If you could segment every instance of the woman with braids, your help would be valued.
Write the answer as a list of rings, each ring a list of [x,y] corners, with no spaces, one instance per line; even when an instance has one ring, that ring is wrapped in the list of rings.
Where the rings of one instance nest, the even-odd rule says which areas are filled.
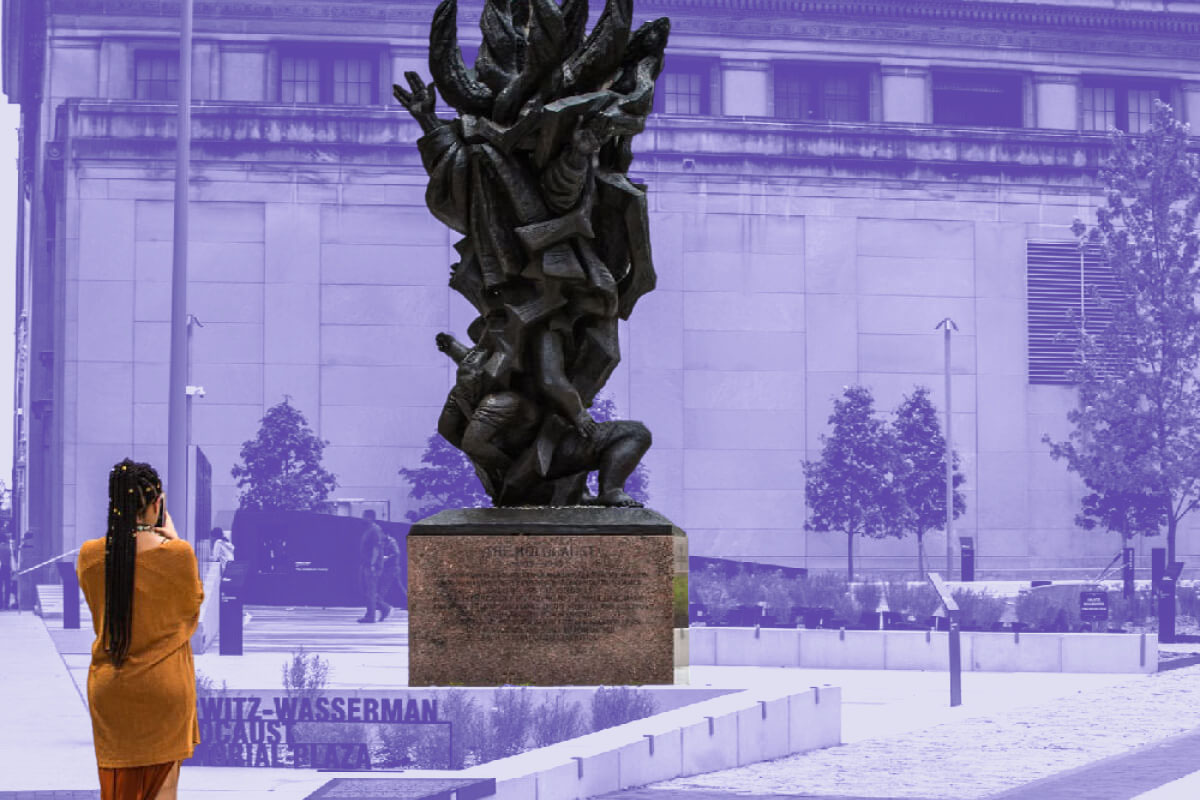
[[[200,740],[196,706],[194,662],[189,639],[197,628],[204,593],[193,548],[175,533],[157,472],[149,465],[127,459],[114,466],[109,476],[107,536],[83,542],[77,565],[78,580],[92,614],[95,635],[87,689],[101,789],[101,800],[175,800],[181,762],[191,757]]]

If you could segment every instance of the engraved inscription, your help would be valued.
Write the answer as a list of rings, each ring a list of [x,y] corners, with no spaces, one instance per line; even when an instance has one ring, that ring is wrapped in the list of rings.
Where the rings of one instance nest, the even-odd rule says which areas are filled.
[[[636,569],[609,567],[600,556],[601,547],[591,544],[519,543],[479,547],[477,563],[449,570],[432,579],[428,601],[430,610],[456,630],[456,636],[478,641],[512,640],[534,642],[590,640],[625,629],[632,623],[644,623],[663,611],[647,608],[644,599],[664,576],[656,576],[650,564]]]

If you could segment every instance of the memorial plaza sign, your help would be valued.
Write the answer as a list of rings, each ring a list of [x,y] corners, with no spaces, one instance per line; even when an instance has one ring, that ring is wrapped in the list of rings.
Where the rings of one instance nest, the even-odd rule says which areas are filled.
[[[361,694],[314,691],[300,695],[275,692],[206,695],[198,698],[197,704],[201,741],[187,765],[195,766],[287,767],[312,769],[367,770],[378,768],[367,741],[346,741],[345,724],[400,726],[405,725],[443,726],[448,749],[453,736],[452,722],[438,718],[438,700],[432,696],[419,698],[399,693]]]

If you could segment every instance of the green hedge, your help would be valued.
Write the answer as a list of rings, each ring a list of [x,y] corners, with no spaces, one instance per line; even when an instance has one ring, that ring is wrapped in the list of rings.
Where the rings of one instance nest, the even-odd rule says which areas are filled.
[[[851,585],[837,572],[827,571],[796,578],[784,577],[781,571],[751,572],[744,567],[729,577],[719,567],[711,566],[690,576],[690,599],[705,606],[714,624],[725,624],[734,608],[766,602],[768,616],[784,623],[791,621],[799,608],[829,608],[837,619],[855,626],[864,612],[875,612],[882,596],[886,595],[889,610],[925,623],[941,604],[932,586],[901,581],[873,582]],[[963,629],[988,631],[1001,621],[1011,603],[1017,620],[1029,628],[1078,630],[1083,623],[1079,613],[1079,595],[1086,587],[1078,585],[1053,585],[1025,592],[1014,598],[998,597],[985,591],[957,588],[952,593],[960,608],[960,623]],[[1152,624],[1156,611],[1148,592],[1140,591],[1127,601],[1120,590],[1108,591],[1110,613],[1107,627]],[[1178,589],[1179,616],[1200,617],[1200,590],[1195,586],[1183,586]],[[1106,628],[1102,622],[1096,629]]]

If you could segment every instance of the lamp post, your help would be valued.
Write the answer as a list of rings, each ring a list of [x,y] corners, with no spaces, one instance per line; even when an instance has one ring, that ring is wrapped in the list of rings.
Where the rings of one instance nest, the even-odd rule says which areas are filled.
[[[187,519],[184,524],[184,532],[189,529],[190,521],[193,516],[191,512],[191,498],[192,477],[190,473],[191,459],[190,451],[192,443],[192,421],[193,397],[205,397],[204,387],[192,384],[193,347],[193,327],[203,327],[203,323],[194,315],[187,314],[187,351],[186,386],[185,390],[186,400],[186,422],[185,455],[186,461],[184,491],[184,515]],[[193,536],[202,536],[207,531],[196,531]]]
[[[957,325],[947,316],[934,329],[944,329],[944,371],[946,418],[945,442],[946,486],[946,520],[945,524],[946,546],[946,580],[953,580],[953,550],[952,545],[953,523],[953,466],[951,380],[951,329],[958,331]]]
[[[168,446],[167,487],[176,496],[185,498],[185,512],[176,519],[180,538],[188,539],[188,523],[186,510],[187,482],[187,403],[188,341],[187,295],[188,197],[191,127],[190,122],[193,0],[181,0],[180,60],[178,94],[177,157],[175,180],[170,336],[170,354],[168,400]]]

